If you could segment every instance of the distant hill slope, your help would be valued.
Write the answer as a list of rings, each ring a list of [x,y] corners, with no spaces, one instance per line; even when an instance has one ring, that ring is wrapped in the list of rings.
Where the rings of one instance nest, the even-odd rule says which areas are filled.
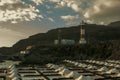
[[[120,21],[115,21],[117,22],[113,22],[108,25],[110,26],[120,26]]]
[[[119,40],[120,38],[120,26],[115,27],[111,26],[98,25],[92,24],[86,24],[85,26],[86,30],[86,34],[87,40],[91,41],[98,40],[106,41],[107,40]],[[31,36],[29,38],[22,40],[21,40],[14,45],[13,48],[17,49],[15,48],[21,49],[29,45],[36,45],[49,44],[53,44],[55,39],[57,39],[58,34],[58,30],[60,29],[53,29],[51,30],[50,30],[46,33],[42,33]],[[79,38],[80,34],[80,27],[78,26],[71,26],[73,27],[61,28],[60,28],[62,32],[61,33],[61,37],[64,39],[71,39],[76,41],[77,42],[79,41],[80,37]]]
[[[86,34],[87,40],[91,42],[92,41],[101,40],[99,41],[114,40],[120,40],[120,26],[118,25],[116,26],[116,24],[119,24],[120,24],[120,20],[119,22],[115,22],[110,24],[107,26],[102,25],[90,24],[85,24]],[[12,52],[11,53],[15,52],[14,53],[24,49],[25,48],[27,47],[25,46],[34,45],[40,45],[49,44],[53,44],[55,39],[57,39],[58,34],[58,30],[60,29],[54,29],[50,30],[46,33],[40,33],[29,37],[29,38],[18,41],[16,44],[15,43],[11,49]],[[70,27],[60,28],[62,32],[61,33],[61,37],[64,39],[71,39],[76,41],[76,43],[78,42],[80,37],[79,38],[80,34],[80,26],[74,26]],[[1,50],[0,48],[0,52],[4,52]],[[115,26],[117,27],[114,27],[114,24]]]

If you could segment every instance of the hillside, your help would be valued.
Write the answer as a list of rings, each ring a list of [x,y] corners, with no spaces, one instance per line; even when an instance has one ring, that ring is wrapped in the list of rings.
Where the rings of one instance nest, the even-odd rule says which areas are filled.
[[[113,26],[120,26],[120,21],[115,21],[117,22],[112,22],[108,25]]]
[[[32,49],[29,56],[28,54],[25,58],[24,63],[30,63],[34,64],[37,63],[44,64],[50,62],[50,63],[52,62],[57,63],[55,62],[59,62],[65,59],[75,60],[82,59],[94,59],[103,60],[109,57],[110,56],[111,56],[113,48],[111,42],[95,42],[93,46],[92,44],[94,43],[92,43],[84,45],[65,45],[53,46],[45,47],[48,49],[44,50],[45,48],[44,46],[44,48],[40,46],[37,46]]]
[[[100,40],[98,41],[118,40],[120,39],[120,26],[115,26],[117,27],[112,26],[108,25],[110,26],[99,25],[91,24],[87,24],[85,25],[86,31],[87,40],[91,42],[92,41]],[[50,30],[46,33],[42,33],[31,36],[29,38],[22,40],[21,40],[14,45],[13,46],[14,49],[16,50],[20,50],[25,48],[26,46],[31,45],[42,45],[49,44],[53,44],[55,39],[57,39],[58,34],[58,30],[60,29],[54,29]],[[73,27],[61,28],[60,28],[62,32],[61,33],[61,37],[64,39],[71,39],[76,41],[76,44],[79,40],[80,30],[79,28],[81,27],[77,26],[71,26]]]
[[[8,48],[1,48],[0,51],[1,54],[15,54],[21,50],[24,50],[27,46],[32,45],[36,46],[45,45],[49,45],[54,44],[54,40],[57,39],[58,34],[58,30],[61,29],[61,37],[64,39],[71,39],[76,41],[76,43],[78,43],[80,34],[80,26],[70,26],[72,27],[67,27],[56,29],[49,30],[47,33],[41,33],[34,35],[30,36],[29,38],[18,41],[17,43],[12,46],[14,47]],[[116,21],[118,22],[114,22],[106,26],[104,25],[89,24],[85,24],[86,34],[86,38],[88,42],[89,40],[89,44],[90,43],[97,41],[113,41],[115,40],[119,42],[120,38],[120,26],[117,24],[120,24],[120,21]],[[118,54],[117,52],[116,54]],[[113,56],[115,56],[114,54]],[[112,56],[111,57],[112,59]]]

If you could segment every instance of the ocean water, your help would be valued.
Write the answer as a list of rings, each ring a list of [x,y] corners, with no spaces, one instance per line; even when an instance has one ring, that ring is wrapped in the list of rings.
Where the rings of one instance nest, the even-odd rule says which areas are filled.
[[[0,68],[8,68],[9,66],[14,64],[19,65],[20,61],[16,61],[6,60],[5,61],[0,63]]]

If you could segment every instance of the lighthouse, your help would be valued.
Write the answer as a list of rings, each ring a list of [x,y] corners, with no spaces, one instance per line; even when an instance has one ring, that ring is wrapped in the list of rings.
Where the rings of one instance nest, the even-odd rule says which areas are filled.
[[[79,44],[86,44],[87,42],[85,38],[86,36],[85,35],[85,31],[84,22],[82,21],[80,28],[80,37]]]

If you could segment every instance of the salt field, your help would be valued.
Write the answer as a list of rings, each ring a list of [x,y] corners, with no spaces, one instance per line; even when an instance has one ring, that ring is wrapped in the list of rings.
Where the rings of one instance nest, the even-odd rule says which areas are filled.
[[[7,67],[14,64],[18,65],[20,62],[21,61],[16,61],[6,60],[0,63],[0,68],[9,68]]]
[[[10,65],[19,65],[20,61],[14,61],[6,60],[0,63],[0,80],[7,80],[6,77],[7,77],[7,73],[6,73],[8,68],[9,68]]]
[[[45,65],[28,66],[23,66],[18,64],[21,62],[17,62],[7,61],[3,63],[0,63],[1,64],[0,74],[0,80],[120,80],[120,61],[110,60],[103,61],[91,60],[79,60],[75,61],[69,60],[64,60],[63,62],[58,64],[50,63],[49,63]]]

